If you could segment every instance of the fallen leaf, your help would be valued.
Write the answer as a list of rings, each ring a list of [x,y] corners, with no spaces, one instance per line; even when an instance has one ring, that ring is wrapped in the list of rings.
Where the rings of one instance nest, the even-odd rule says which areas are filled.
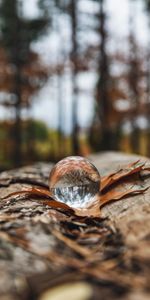
[[[145,165],[145,162],[140,162],[138,159],[138,161],[130,163],[130,164],[123,168],[122,168],[115,172],[101,178],[101,191],[102,191],[107,188],[111,186],[111,185],[128,176],[130,176],[136,173],[138,173],[142,170]]]
[[[121,191],[112,190],[101,196],[100,203],[100,207],[101,207],[110,202],[113,201],[119,200],[126,196],[138,194],[141,194],[145,192],[148,188],[131,188],[131,189],[124,191],[121,192]]]

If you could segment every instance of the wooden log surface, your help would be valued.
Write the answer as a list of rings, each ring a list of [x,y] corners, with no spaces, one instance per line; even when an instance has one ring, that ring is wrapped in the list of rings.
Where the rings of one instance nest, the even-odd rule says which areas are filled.
[[[38,299],[42,300],[61,299],[88,300],[92,299],[99,300],[103,299],[146,300],[150,299],[150,219],[149,215],[150,209],[150,189],[143,194],[126,198],[102,207],[102,220],[88,220],[81,222],[74,220],[62,211],[51,209],[45,199],[18,197],[3,199],[8,193],[21,190],[33,186],[46,186],[52,164],[39,163],[35,165],[0,173],[0,189],[1,193],[0,210],[0,300]],[[111,152],[102,154],[91,155],[91,159],[102,175],[108,174],[131,161],[137,160],[137,156]],[[135,184],[143,184],[150,187],[150,176],[137,178]],[[146,161],[146,158],[140,157],[140,159]]]

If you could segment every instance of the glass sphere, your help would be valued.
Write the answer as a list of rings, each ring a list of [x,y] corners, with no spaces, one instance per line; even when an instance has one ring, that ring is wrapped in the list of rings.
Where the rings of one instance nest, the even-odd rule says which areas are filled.
[[[100,174],[96,168],[89,160],[79,156],[72,156],[65,158],[58,162],[52,169],[50,173],[49,182],[49,187],[53,198],[58,201],[63,202],[74,208],[81,208],[86,206],[92,202],[99,193],[100,187]]]

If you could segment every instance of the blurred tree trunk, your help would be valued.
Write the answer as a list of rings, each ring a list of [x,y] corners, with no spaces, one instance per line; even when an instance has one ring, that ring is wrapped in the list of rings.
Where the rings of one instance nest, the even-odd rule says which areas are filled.
[[[18,74],[16,74],[16,87],[15,91],[14,89],[16,98],[15,111],[15,116],[13,132],[14,147],[13,152],[13,159],[15,166],[20,166],[22,162],[22,132],[21,109],[21,103],[20,86],[20,78],[19,71],[18,69]]]
[[[63,157],[65,151],[64,151],[63,134],[63,117],[62,119],[64,109],[63,107],[63,103],[62,99],[63,95],[62,96],[63,90],[63,77],[62,73],[58,71],[57,75],[58,87],[58,92],[57,96],[58,104],[58,153],[59,159]]]
[[[97,15],[99,22],[99,26],[98,30],[100,38],[99,52],[98,73],[99,78],[97,84],[96,91],[96,95],[98,106],[98,112],[101,124],[101,136],[102,134],[101,143],[101,150],[110,150],[114,149],[114,134],[111,128],[110,122],[111,106],[109,92],[110,77],[109,72],[109,61],[106,48],[107,42],[106,21],[106,15],[104,9],[104,5],[105,1],[104,0],[100,0],[100,8],[98,16]]]
[[[21,106],[22,102],[21,95],[21,87],[22,83],[21,74],[22,64],[20,60],[20,55],[18,55],[18,49],[20,49],[20,24],[19,19],[17,16],[17,1],[16,4],[16,12],[15,10],[16,16],[14,14],[14,20],[13,20],[15,24],[12,25],[14,25],[16,29],[14,32],[12,44],[12,61],[15,67],[14,80],[13,92],[15,96],[15,102],[14,106],[15,112],[15,116],[13,130],[13,135],[14,147],[12,157],[13,155],[13,161],[15,165],[16,166],[20,166],[22,162],[22,131],[21,110]]]
[[[148,107],[147,112],[148,128],[147,145],[147,156],[150,157],[150,37],[148,37],[148,46],[147,63],[147,105]],[[148,30],[150,34],[150,1],[148,0],[147,6],[148,18]]]
[[[134,28],[135,24],[134,23],[135,13],[136,15],[135,8],[135,3],[133,7],[132,4],[133,0],[131,0],[130,12],[129,21],[130,30],[129,39],[129,46],[130,50],[129,59],[129,88],[131,103],[131,123],[132,127],[131,140],[131,147],[134,153],[140,153],[140,130],[137,123],[137,119],[139,111],[139,62],[137,44],[135,39]]]
[[[64,79],[63,77],[65,70],[64,66],[65,64],[64,42],[62,33],[62,29],[61,27],[62,25],[60,21],[64,13],[66,8],[63,2],[63,5],[62,2],[57,0],[54,0],[54,2],[52,6],[50,6],[50,10],[52,14],[53,23],[53,27],[56,34],[57,34],[59,38],[59,42],[60,46],[58,52],[56,52],[56,58],[57,62],[56,67],[56,82],[57,90],[56,88],[57,100],[56,98],[58,108],[58,112],[57,121],[58,122],[57,129],[57,147],[56,156],[55,160],[58,160],[62,158],[65,154],[64,138],[63,131],[63,122],[65,117],[64,114],[63,100],[64,98],[64,88],[63,83]],[[63,67],[61,65],[62,63]]]
[[[12,71],[7,73],[7,77],[8,87],[2,86],[1,88],[2,92],[3,90],[10,95],[10,107],[14,109],[14,124],[11,137],[13,141],[13,149],[11,149],[11,155],[12,161],[15,166],[19,166],[23,163],[22,148],[22,126],[21,113],[22,107],[27,107],[29,103],[29,98],[37,89],[41,87],[41,83],[35,83],[35,87],[33,86],[33,82],[36,82],[35,77],[39,79],[41,75],[41,70],[39,70],[39,73],[32,69],[33,73],[29,73],[29,68],[31,72],[32,61],[34,54],[31,59],[31,52],[33,55],[33,51],[30,50],[31,43],[39,38],[44,32],[49,22],[49,20],[45,14],[45,10],[39,8],[41,11],[41,16],[39,13],[39,17],[35,18],[35,17],[27,19],[23,14],[23,0],[0,0],[0,13],[1,35],[1,43],[4,48],[7,55],[8,61],[8,69]],[[26,74],[25,70],[26,66],[28,70]],[[25,89],[27,93],[25,97]],[[35,79],[32,82],[31,78]],[[35,55],[37,59],[39,57]]]
[[[71,53],[72,69],[72,89],[73,93],[72,104],[72,121],[73,125],[72,140],[73,153],[75,154],[79,154],[79,148],[78,129],[77,111],[78,93],[78,86],[77,82],[78,70],[78,51],[77,32],[77,12],[78,0],[71,0],[70,5],[71,26],[72,34],[72,49]]]

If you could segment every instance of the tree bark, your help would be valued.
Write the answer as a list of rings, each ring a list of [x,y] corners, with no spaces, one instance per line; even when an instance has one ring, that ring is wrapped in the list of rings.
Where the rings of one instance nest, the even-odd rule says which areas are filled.
[[[37,163],[36,165],[6,172],[0,173],[0,187],[1,191],[0,212],[0,300],[45,299],[43,294],[47,291],[50,300],[56,295],[58,299],[64,299],[63,294],[66,300],[73,295],[78,299],[93,299],[97,300],[108,299],[114,299],[131,300],[136,299],[149,300],[149,266],[150,262],[149,241],[149,236],[150,221],[149,217],[150,207],[150,189],[144,193],[109,204],[102,209],[102,219],[76,221],[63,212],[50,208],[45,199],[29,197],[11,197],[7,199],[2,199],[9,193],[22,190],[32,186],[47,186],[49,174],[52,164]],[[90,158],[99,170],[101,175],[105,175],[132,161],[139,159],[146,161],[146,158],[118,153],[93,154]],[[150,177],[145,175],[135,179],[135,183],[150,187]]]

